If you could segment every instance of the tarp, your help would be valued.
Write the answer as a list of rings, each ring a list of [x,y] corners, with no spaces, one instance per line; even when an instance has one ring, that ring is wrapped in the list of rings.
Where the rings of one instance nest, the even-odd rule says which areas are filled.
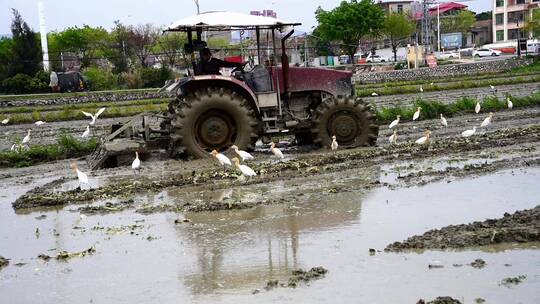
[[[218,11],[213,12],[206,12],[179,20],[170,25],[166,30],[169,31],[174,31],[185,30],[188,28],[199,28],[210,31],[215,30],[254,29],[258,26],[260,29],[277,28],[284,28],[288,26],[299,25],[301,23],[296,23],[288,22],[274,18],[262,16],[258,16],[232,12]]]

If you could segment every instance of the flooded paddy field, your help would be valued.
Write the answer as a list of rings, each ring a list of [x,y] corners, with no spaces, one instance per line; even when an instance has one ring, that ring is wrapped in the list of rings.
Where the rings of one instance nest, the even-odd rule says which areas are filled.
[[[449,128],[440,128],[437,120],[400,124],[398,145],[387,146],[388,129],[381,127],[379,147],[338,151],[334,154],[324,150],[309,152],[285,150],[286,158],[281,162],[271,159],[265,151],[255,152],[256,161],[248,163],[259,175],[251,180],[240,179],[234,170],[223,171],[211,159],[188,161],[173,160],[144,162],[140,174],[123,167],[90,172],[79,161],[83,170],[89,173],[91,189],[79,191],[67,160],[19,169],[2,169],[0,174],[0,255],[10,262],[0,269],[0,303],[149,303],[254,303],[415,303],[421,298],[428,301],[440,296],[449,296],[464,303],[540,303],[540,240],[535,238],[509,241],[495,237],[483,246],[467,246],[462,248],[385,251],[389,244],[425,234],[429,230],[497,218],[540,205],[540,133],[538,108],[497,112],[492,127],[468,139],[456,137],[463,130],[479,122],[481,115],[466,115],[449,119]],[[308,270],[319,266],[328,271],[289,286],[298,269]],[[423,147],[409,144],[428,126],[434,133],[432,145]],[[538,216],[530,217],[532,227],[538,227]]]

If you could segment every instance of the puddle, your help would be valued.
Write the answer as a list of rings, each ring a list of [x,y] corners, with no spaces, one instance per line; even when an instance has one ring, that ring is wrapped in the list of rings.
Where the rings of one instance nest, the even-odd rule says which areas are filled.
[[[540,303],[540,275],[540,244],[513,245],[509,244],[451,252],[429,251],[422,253],[369,253],[370,248],[381,250],[390,243],[443,226],[500,217],[505,213],[533,207],[538,204],[540,169],[530,168],[518,172],[506,171],[471,179],[434,183],[421,187],[363,190],[354,184],[380,171],[375,170],[366,175],[360,172],[366,168],[351,172],[323,175],[310,179],[293,179],[268,185],[261,184],[230,189],[207,191],[203,188],[173,190],[137,197],[135,201],[151,203],[179,199],[222,200],[258,200],[300,192],[306,193],[296,201],[281,205],[263,206],[245,210],[188,213],[184,214],[162,213],[143,215],[128,211],[81,218],[77,212],[69,212],[69,208],[15,215],[10,203],[31,185],[14,187],[0,199],[0,255],[12,259],[9,266],[0,270],[0,303],[25,303],[39,301],[45,303],[130,303],[139,302],[180,303],[270,303],[415,303],[419,298],[430,299],[443,295],[451,296],[465,303],[473,303],[475,298],[484,298],[489,303]],[[263,289],[268,279],[286,280],[292,270],[299,268],[307,269],[320,265],[329,270],[325,278],[295,289],[278,288],[268,292]],[[67,262],[52,260],[46,263],[36,257],[41,253],[53,255],[62,250],[74,252],[83,250],[95,245],[96,251],[93,255],[72,258]],[[528,277],[520,284],[509,288],[498,286],[502,279],[520,275]],[[320,185],[343,187],[346,191],[325,195]],[[478,258],[485,260],[488,264],[480,270],[466,265]],[[175,223],[175,219],[189,218],[191,223]],[[429,264],[441,264],[443,268],[428,269]],[[20,262],[28,263],[20,267],[11,266]],[[261,289],[260,293],[253,295],[253,289]],[[35,219],[45,213],[45,218]]]

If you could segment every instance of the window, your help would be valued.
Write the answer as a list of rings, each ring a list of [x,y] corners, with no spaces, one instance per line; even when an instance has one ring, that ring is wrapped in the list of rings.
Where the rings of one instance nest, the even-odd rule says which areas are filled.
[[[504,30],[500,30],[496,31],[496,41],[503,41],[504,39]]]
[[[504,6],[504,0],[496,0],[496,7],[500,7]]]
[[[516,4],[525,4],[525,0],[516,0]]]
[[[496,19],[496,25],[499,25],[504,23],[504,14],[502,13],[498,14],[495,15]]]
[[[525,13],[522,11],[515,11],[517,12],[512,12],[508,13],[507,22],[510,23],[514,23],[522,25],[524,22]]]
[[[526,31],[525,31],[521,29],[509,29],[508,32],[508,39],[510,40],[514,40],[520,38],[525,38]]]
[[[403,5],[402,4],[398,4],[397,7],[397,12],[399,13],[403,13]]]

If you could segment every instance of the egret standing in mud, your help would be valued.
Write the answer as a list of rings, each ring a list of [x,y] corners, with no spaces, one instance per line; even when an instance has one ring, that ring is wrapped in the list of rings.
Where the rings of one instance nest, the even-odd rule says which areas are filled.
[[[480,112],[481,108],[480,101],[477,101],[475,108],[475,113],[479,114],[478,113]]]
[[[463,131],[461,134],[462,136],[466,138],[471,136],[475,134],[476,130],[476,126],[474,126],[473,129]]]
[[[374,92],[370,95],[373,96],[377,96],[379,95],[375,92]]]
[[[231,146],[231,148],[232,149],[233,149],[238,156],[244,161],[255,158],[251,155],[251,154],[245,151],[241,150],[235,145]]]
[[[241,161],[237,158],[235,156],[232,160],[235,164],[235,165],[241,172],[244,176],[249,177],[256,176],[256,173],[249,167],[245,165],[241,165],[240,162]]]
[[[419,90],[422,94],[424,91],[424,90],[421,84]]]
[[[389,129],[391,129],[397,126],[400,120],[400,117],[402,116],[398,115],[397,114],[397,118],[391,122],[390,126],[389,124]]]
[[[6,118],[0,122],[3,123],[1,124],[5,124],[4,125],[9,123],[10,119],[9,116],[8,118]]]
[[[511,99],[507,97],[506,102],[507,100],[507,105],[508,109],[512,110],[511,109],[513,108],[513,104],[511,100],[509,100]]]
[[[284,156],[280,149],[279,149],[275,147],[275,143],[273,142],[270,143],[271,149],[271,151],[277,158],[282,159],[284,158]]]
[[[441,124],[445,127],[448,127],[448,124],[446,119],[441,112],[440,117]]]
[[[430,137],[431,131],[427,130],[423,132],[424,136],[416,140],[415,143],[420,145],[427,144],[430,142]]]
[[[480,127],[486,127],[491,124],[491,121],[494,114],[491,111],[488,116],[488,118],[487,116],[481,124]]]
[[[40,120],[41,121],[37,121],[34,123],[36,126],[40,126],[44,124],[45,124],[45,122]]]
[[[72,160],[71,165],[72,169],[76,172],[79,184],[79,189],[82,190],[82,185],[84,184],[89,185],[88,179],[87,175],[83,172],[79,170],[77,164],[73,161]]]
[[[89,136],[90,132],[90,126],[87,125],[86,129],[81,136],[81,138],[87,138]]]
[[[22,144],[28,144],[30,140],[31,129],[28,129],[27,134],[23,139],[22,142]]]
[[[221,166],[223,166],[223,170],[225,171],[225,165],[230,166],[232,165],[230,159],[226,156],[220,153],[216,150],[212,150],[212,152],[210,153],[213,157],[217,159]]]
[[[135,159],[133,161],[131,166],[133,170],[140,171],[140,167],[141,163],[139,158],[138,151],[135,151]]]
[[[337,152],[338,147],[338,143],[336,139],[336,137],[334,134],[332,137],[332,141],[330,146],[331,150],[335,153],[336,150]]]
[[[391,144],[395,144],[397,141],[397,131],[395,130],[394,129],[393,133],[388,139],[390,143]]]
[[[83,111],[82,112],[85,116],[90,117],[92,119],[90,123],[90,124],[92,127],[95,123],[97,119],[106,109],[104,106],[103,108],[101,108],[94,114],[93,114]]]
[[[417,107],[417,111],[413,114],[413,121],[417,120],[418,119],[420,115],[421,107]]]

